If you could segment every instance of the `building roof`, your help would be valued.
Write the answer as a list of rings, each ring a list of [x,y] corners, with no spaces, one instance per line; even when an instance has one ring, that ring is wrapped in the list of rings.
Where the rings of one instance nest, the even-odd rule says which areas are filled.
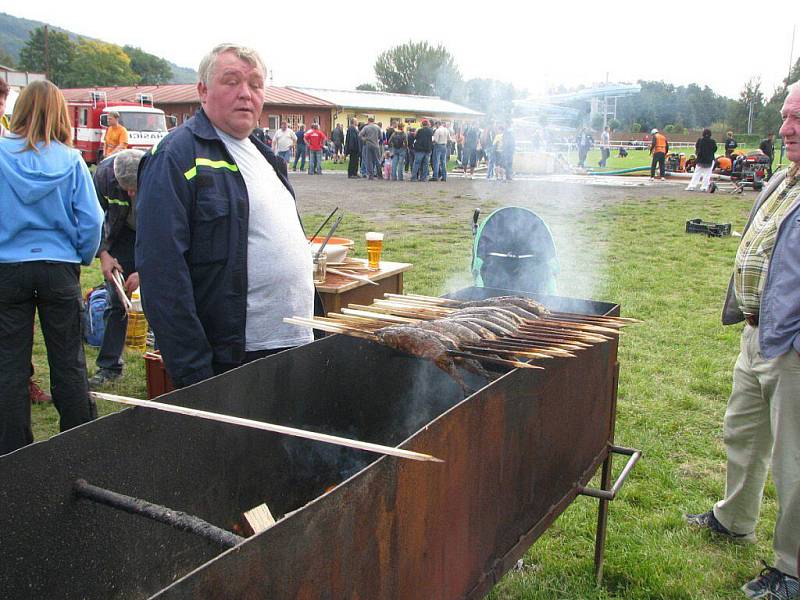
[[[418,96],[414,95],[380,92],[345,90],[336,90],[300,87],[291,87],[293,89],[314,97],[320,98],[342,108],[357,108],[367,110],[403,111],[416,114],[427,115],[441,114],[454,115],[481,116],[482,113],[435,96]]]
[[[137,94],[152,94],[155,105],[200,103],[195,84],[166,84],[158,85],[70,88],[61,90],[68,101],[90,101],[90,91],[106,92],[109,101],[126,101],[137,102]],[[265,88],[265,104],[323,107],[334,107],[330,102],[309,95],[291,88],[271,86]]]

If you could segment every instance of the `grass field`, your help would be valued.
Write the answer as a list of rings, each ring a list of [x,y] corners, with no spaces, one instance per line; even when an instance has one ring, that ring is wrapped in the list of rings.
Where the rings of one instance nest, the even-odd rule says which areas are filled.
[[[767,486],[757,546],[735,546],[687,529],[682,522],[682,512],[707,510],[724,490],[724,452],[721,440],[721,424],[741,327],[721,327],[719,314],[738,238],[710,238],[684,234],[685,220],[698,216],[720,222],[730,222],[741,232],[753,196],[690,195],[665,186],[663,196],[646,199],[632,198],[590,208],[581,206],[543,205],[540,212],[552,226],[562,257],[580,257],[562,261],[560,294],[620,302],[624,314],[646,320],[644,324],[628,328],[622,337],[617,443],[642,449],[646,453],[617,500],[611,504],[604,587],[594,587],[592,567],[596,501],[580,497],[527,553],[522,568],[508,574],[491,593],[492,600],[521,599],[681,599],[712,600],[741,597],[738,587],[760,570],[759,558],[771,559],[770,543],[776,508],[773,487]],[[465,211],[463,201],[415,196],[381,214],[388,240],[385,258],[416,263],[406,278],[406,292],[439,295],[446,289],[469,284],[470,239],[460,215]],[[142,360],[129,354],[124,378],[108,390],[144,398],[145,394]],[[55,410],[50,405],[34,407],[35,435],[40,440],[56,432]],[[366,218],[350,216],[337,233],[358,240],[357,254],[364,255],[363,234],[371,225]],[[38,381],[46,381],[47,370],[40,338],[34,356]],[[84,270],[84,288],[101,281],[97,267]],[[303,214],[307,224],[319,223],[321,214]],[[87,351],[87,361],[93,371],[94,351]],[[101,413],[114,409],[101,405]]]

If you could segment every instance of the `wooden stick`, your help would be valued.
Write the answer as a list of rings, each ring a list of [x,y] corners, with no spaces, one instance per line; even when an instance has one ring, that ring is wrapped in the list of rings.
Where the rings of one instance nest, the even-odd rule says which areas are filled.
[[[445,462],[430,455],[356,440],[259,421],[212,412],[163,403],[144,400],[97,392],[90,392],[91,396],[97,399],[147,408],[246,427],[342,446],[419,461]]]
[[[644,321],[636,318],[612,316],[608,315],[587,315],[582,313],[578,313],[558,311],[550,311],[555,315],[559,316],[584,317],[601,320],[610,321],[614,321],[624,323],[639,324],[644,323]]]
[[[362,276],[349,273],[332,268],[328,266],[327,271],[334,274],[369,284],[375,286],[380,286],[377,282],[373,281],[367,277]]]
[[[582,342],[568,341],[560,341],[555,339],[543,337],[544,338],[533,337],[524,339],[507,337],[500,337],[494,340],[484,340],[488,343],[499,344],[520,348],[541,345],[545,345],[551,347],[561,348],[568,351],[583,350],[591,347],[591,345]]]
[[[323,322],[313,319],[308,319],[297,317],[283,318],[284,322],[297,325],[306,326],[331,333],[351,335],[353,337],[357,337],[371,341],[376,341],[375,335],[368,333],[364,333],[356,331],[340,325],[335,325]]]
[[[397,294],[385,293],[384,298],[397,298],[395,299],[409,298],[437,305],[447,305],[460,304],[461,302],[455,300],[437,297],[414,294]]]
[[[347,323],[362,327],[379,329],[387,326],[387,322],[365,317],[330,312],[332,313],[328,313],[328,318],[347,324]]]
[[[479,346],[469,345],[465,345],[460,347],[471,352],[485,352],[503,355],[508,355],[534,359],[550,359],[554,358],[554,355],[541,353],[534,351],[519,350],[513,349],[489,348]],[[477,360],[484,360],[484,358],[482,357]]]
[[[349,308],[341,308],[341,314],[350,315],[370,318],[383,321],[390,322],[397,324],[411,324],[421,321],[418,319],[403,317],[382,313],[378,313],[367,310],[360,310]]]
[[[563,348],[543,345],[537,345],[517,346],[493,342],[481,342],[476,345],[491,350],[502,350],[528,352],[542,353],[556,357],[575,357],[575,354]]]
[[[132,308],[132,302],[128,297],[123,287],[122,276],[116,269],[112,273],[112,281],[117,291],[117,293],[124,306],[126,313],[129,313]]]
[[[491,357],[481,356],[466,352],[454,350],[447,350],[447,353],[453,356],[457,356],[466,358],[470,358],[481,361],[516,368],[543,370],[545,368],[542,367],[522,362]]]

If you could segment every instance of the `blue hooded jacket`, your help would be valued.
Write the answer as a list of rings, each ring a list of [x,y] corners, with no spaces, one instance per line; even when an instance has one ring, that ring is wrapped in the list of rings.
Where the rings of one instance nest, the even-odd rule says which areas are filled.
[[[38,152],[25,149],[25,138],[14,136],[0,139],[0,263],[36,261],[49,261],[91,264],[101,240],[103,216],[94,188],[91,176],[79,152],[55,141],[46,146],[42,144],[37,146]]]

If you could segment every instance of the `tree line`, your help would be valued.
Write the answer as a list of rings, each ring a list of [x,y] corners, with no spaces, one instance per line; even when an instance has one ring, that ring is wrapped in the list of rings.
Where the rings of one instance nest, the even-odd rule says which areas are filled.
[[[732,99],[715,93],[711,88],[693,83],[682,87],[661,81],[638,81],[642,88],[639,94],[617,99],[617,120],[612,122],[613,128],[635,133],[650,131],[653,127],[677,133],[690,129],[709,127],[717,131],[730,129],[738,133],[746,133],[749,127],[754,135],[763,136],[770,132],[777,133],[781,123],[779,112],[786,95],[787,86],[800,79],[800,58],[790,74],[767,99],[762,91],[759,79],[751,79],[744,84],[738,99]],[[380,53],[374,64],[375,83],[361,84],[358,89],[422,95],[438,96],[485,113],[488,118],[505,120],[514,116],[514,100],[525,97],[526,90],[515,88],[513,84],[492,79],[472,79],[464,81],[454,57],[444,46],[410,41]],[[588,123],[588,102],[571,103],[578,111],[574,127],[589,125],[597,128],[597,123]],[[558,92],[574,91],[562,88]]]
[[[20,52],[19,68],[29,71],[46,73],[49,79],[59,87],[125,86],[138,84],[149,85],[168,83],[173,75],[171,67],[166,60],[145,52],[138,48],[126,45],[122,47],[109,43],[81,38],[74,42],[65,32],[55,31],[40,26],[29,33],[29,38]]]

